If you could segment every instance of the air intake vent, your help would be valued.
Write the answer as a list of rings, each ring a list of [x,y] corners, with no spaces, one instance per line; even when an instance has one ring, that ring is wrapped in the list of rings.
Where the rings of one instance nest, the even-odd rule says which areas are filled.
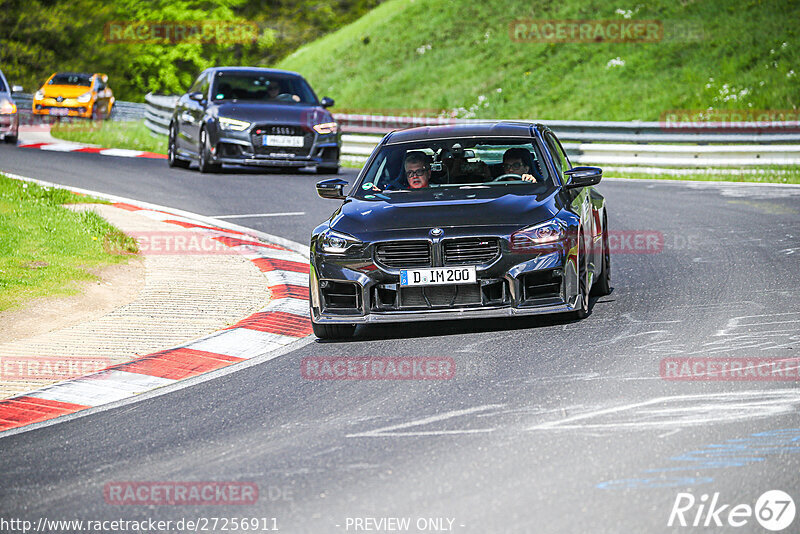
[[[390,242],[377,245],[375,255],[375,260],[382,265],[393,268],[425,267],[431,265],[431,259],[430,246],[427,241],[401,241],[397,242]]]
[[[500,255],[500,248],[498,239],[494,238],[464,238],[460,239],[453,239],[444,241],[443,245],[444,251],[444,263],[448,265],[473,264],[485,264],[493,261]]]

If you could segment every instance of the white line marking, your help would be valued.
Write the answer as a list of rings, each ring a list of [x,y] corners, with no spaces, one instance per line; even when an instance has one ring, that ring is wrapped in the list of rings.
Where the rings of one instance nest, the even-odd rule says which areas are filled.
[[[233,219],[248,218],[269,217],[292,216],[296,216],[305,215],[305,212],[284,212],[282,213],[271,213],[249,214],[227,215],[218,215],[212,217],[222,219]]]
[[[505,407],[505,404],[491,404],[465,409],[452,411],[406,423],[379,428],[361,433],[350,434],[345,437],[378,437],[411,436],[448,435],[458,434],[485,433],[494,431],[494,428],[482,429],[452,430],[409,432],[392,432],[395,430],[418,426],[441,421],[452,418],[473,413],[486,411]]]

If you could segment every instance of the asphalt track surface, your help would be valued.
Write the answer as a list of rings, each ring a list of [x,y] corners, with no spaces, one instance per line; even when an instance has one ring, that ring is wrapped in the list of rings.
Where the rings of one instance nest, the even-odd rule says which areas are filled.
[[[275,517],[281,532],[357,532],[352,518],[410,517],[410,532],[446,530],[417,530],[418,518],[450,518],[452,532],[653,532],[676,531],[764,532],[752,516],[743,527],[668,528],[667,522],[678,493],[718,495],[719,504],[753,504],[765,490],[788,491],[800,508],[800,392],[795,381],[668,381],[660,378],[660,360],[670,357],[800,358],[800,188],[607,180],[597,187],[608,199],[611,229],[662,232],[665,244],[660,252],[613,255],[613,294],[594,301],[591,315],[580,323],[554,318],[445,322],[360,328],[350,342],[313,342],[273,360],[141,402],[0,439],[0,509],[3,517],[37,519],[171,519],[207,517]],[[234,171],[216,175],[168,169],[165,162],[37,151],[0,146],[0,170],[156,203],[208,215],[302,212],[306,215],[238,219],[234,222],[301,242],[338,204],[317,198],[313,185],[320,177],[305,173],[286,175]],[[103,501],[103,486],[118,481],[245,481],[259,484],[259,502],[249,506],[114,506]],[[320,381],[301,378],[300,359],[310,356],[445,356],[456,360],[455,377],[442,381]],[[691,525],[697,504],[684,515]],[[798,531],[797,518],[787,531]]]

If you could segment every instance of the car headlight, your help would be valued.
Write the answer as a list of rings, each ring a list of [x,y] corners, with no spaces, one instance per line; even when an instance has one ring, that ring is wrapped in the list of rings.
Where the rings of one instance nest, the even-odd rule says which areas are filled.
[[[91,91],[83,94],[77,97],[77,102],[82,103],[87,103],[91,100],[92,96],[92,95]]]
[[[11,101],[6,99],[0,99],[0,114],[10,115],[17,113],[17,108],[15,104]]]
[[[34,95],[34,99],[40,100],[44,98],[45,96],[44,91],[40,89]]]
[[[250,122],[228,118],[223,117],[219,117],[219,125],[222,130],[238,131],[242,131],[247,129],[251,124]]]
[[[524,228],[512,234],[511,239],[511,246],[512,250],[523,250],[543,245],[555,243],[563,240],[566,235],[566,230],[563,224],[560,220],[555,219],[544,223]]]
[[[343,254],[351,247],[362,244],[361,241],[352,236],[329,229],[322,233],[319,241],[320,247],[323,252],[333,254]]]
[[[336,122],[328,122],[314,125],[313,128],[317,133],[322,134],[335,134],[338,130],[338,126]]]

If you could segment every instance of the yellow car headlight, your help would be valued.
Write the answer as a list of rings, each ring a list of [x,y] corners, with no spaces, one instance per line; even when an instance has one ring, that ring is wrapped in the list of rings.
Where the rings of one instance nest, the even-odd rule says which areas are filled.
[[[82,103],[87,103],[91,100],[92,96],[91,90],[77,97],[77,102]]]
[[[34,99],[39,100],[43,99],[45,96],[44,91],[40,89],[34,95]]]

